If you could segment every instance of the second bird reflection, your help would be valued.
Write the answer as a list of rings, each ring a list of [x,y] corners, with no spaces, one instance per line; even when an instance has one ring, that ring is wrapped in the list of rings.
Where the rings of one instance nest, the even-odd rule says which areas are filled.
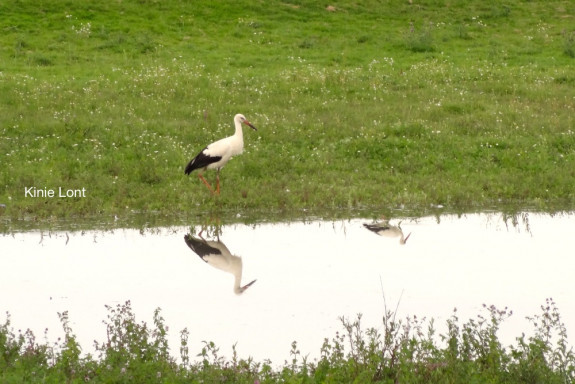
[[[233,289],[235,294],[239,295],[243,293],[252,285],[257,281],[254,280],[247,284],[242,286],[241,284],[243,265],[242,258],[232,254],[218,236],[216,241],[208,241],[203,238],[200,233],[199,237],[195,237],[190,234],[186,234],[184,238],[187,245],[193,251],[205,262],[215,268],[233,275],[234,279],[234,284]]]
[[[383,215],[381,221],[371,224],[363,224],[364,227],[373,232],[381,236],[391,238],[395,237],[399,237],[399,243],[404,246],[411,234],[410,232],[407,236],[404,236],[403,230],[401,228],[400,223],[396,225],[391,225],[388,219],[387,220]]]

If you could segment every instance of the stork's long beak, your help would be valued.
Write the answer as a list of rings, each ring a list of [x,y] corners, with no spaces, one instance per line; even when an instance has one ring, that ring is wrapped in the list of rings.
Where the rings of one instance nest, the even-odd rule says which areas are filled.
[[[240,288],[240,292],[242,293],[248,288],[256,282],[256,280],[254,280]]]
[[[246,120],[244,120],[243,123],[249,126],[256,131],[257,131],[257,128],[248,121]],[[250,284],[251,286],[251,283]]]
[[[403,242],[403,244],[405,244],[410,236],[411,234],[410,232],[405,238]]]

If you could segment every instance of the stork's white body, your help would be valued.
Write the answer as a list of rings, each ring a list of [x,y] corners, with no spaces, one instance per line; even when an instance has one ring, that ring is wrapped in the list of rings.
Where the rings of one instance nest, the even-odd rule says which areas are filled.
[[[205,169],[222,169],[230,159],[234,156],[242,154],[244,149],[243,130],[240,122],[236,119],[234,119],[235,123],[235,131],[234,135],[221,139],[208,145],[202,152],[202,154],[210,158],[220,158],[220,159],[207,165]]]

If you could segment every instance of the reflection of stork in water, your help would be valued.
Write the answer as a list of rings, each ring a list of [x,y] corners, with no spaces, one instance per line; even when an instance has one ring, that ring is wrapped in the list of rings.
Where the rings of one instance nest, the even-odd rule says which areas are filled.
[[[234,276],[234,293],[238,295],[243,293],[248,288],[257,281],[255,280],[241,287],[242,270],[243,266],[241,257],[232,255],[228,249],[219,239],[216,241],[207,241],[200,236],[200,238],[196,238],[189,234],[186,234],[184,238],[187,245],[204,261],[210,265],[218,269],[231,274]]]
[[[403,246],[406,242],[411,234],[410,232],[407,236],[404,236],[403,232],[400,226],[401,222],[397,225],[390,225],[389,220],[385,219],[385,217],[382,217],[382,221],[372,224],[363,224],[366,228],[375,233],[381,236],[388,237],[400,237],[399,243]]]

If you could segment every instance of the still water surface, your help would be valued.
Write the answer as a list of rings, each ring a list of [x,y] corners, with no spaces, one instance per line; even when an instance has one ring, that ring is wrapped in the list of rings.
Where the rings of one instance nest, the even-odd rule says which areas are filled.
[[[456,307],[459,319],[464,321],[481,313],[483,304],[512,308],[514,315],[502,326],[500,336],[505,344],[514,343],[517,336],[532,329],[524,317],[538,314],[547,297],[552,297],[558,305],[573,346],[575,339],[575,213],[556,215],[526,213],[518,216],[515,225],[500,214],[485,213],[457,216],[391,219],[389,224],[400,225],[407,242],[401,245],[400,232],[397,237],[380,237],[363,226],[369,219],[222,226],[218,239],[208,228],[202,235],[209,243],[195,250],[201,253],[210,247],[226,247],[230,253],[219,260],[202,260],[183,240],[193,227],[199,233],[201,226],[187,226],[143,230],[121,229],[109,231],[59,232],[26,232],[0,236],[0,322],[4,322],[8,310],[14,330],[31,328],[41,341],[46,327],[50,342],[62,335],[57,313],[68,311],[72,328],[85,352],[92,352],[93,340],[106,340],[104,321],[107,317],[106,305],[114,306],[130,300],[138,321],[152,322],[153,311],[159,307],[169,329],[172,354],[179,357],[179,332],[186,327],[189,331],[190,354],[200,353],[204,341],[214,341],[223,356],[230,357],[233,343],[241,357],[251,356],[258,361],[269,359],[278,364],[288,360],[292,341],[297,340],[300,351],[312,359],[318,357],[323,340],[342,330],[338,317],[354,318],[360,312],[364,326],[380,326],[386,300],[388,309],[394,309],[399,301],[398,316],[433,317],[440,332]],[[255,280],[242,294],[240,288]],[[196,232],[190,239],[201,240]]]

